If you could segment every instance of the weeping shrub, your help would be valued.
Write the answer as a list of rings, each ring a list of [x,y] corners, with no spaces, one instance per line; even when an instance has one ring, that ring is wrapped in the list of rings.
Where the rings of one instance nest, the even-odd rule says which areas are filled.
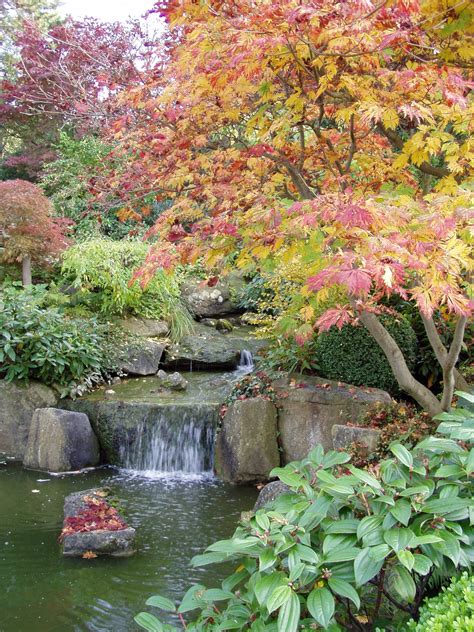
[[[400,394],[399,387],[386,357],[381,349],[366,328],[361,325],[345,325],[340,329],[334,327],[319,336],[316,347],[317,361],[320,374],[329,379],[337,380],[356,385],[383,389],[394,395]],[[411,372],[415,368],[417,353],[417,339],[415,333],[407,321],[401,316],[382,315],[380,319],[400,348]]]
[[[128,313],[141,317],[166,320],[169,324],[173,338],[179,338],[189,332],[192,327],[192,318],[180,299],[179,286],[174,276],[167,274],[162,270],[157,271],[145,289],[137,281],[130,283],[134,273],[144,262],[149,247],[143,242],[127,240],[117,241],[103,238],[86,241],[75,245],[63,253],[62,273],[67,280],[80,290],[80,299],[85,301],[104,316],[122,316]]]

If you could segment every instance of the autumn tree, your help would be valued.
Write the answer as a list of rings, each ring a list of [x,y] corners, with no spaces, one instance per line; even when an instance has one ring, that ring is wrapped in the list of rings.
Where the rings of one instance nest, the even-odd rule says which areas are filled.
[[[23,20],[13,34],[17,60],[14,66],[14,73],[0,82],[0,123],[9,131],[10,145],[15,151],[4,157],[7,165],[25,165],[33,178],[44,163],[54,159],[54,146],[57,141],[59,130],[66,128],[77,136],[96,134],[107,126],[110,117],[117,118],[121,110],[117,109],[116,95],[126,88],[131,89],[143,82],[143,74],[157,68],[158,47],[148,47],[147,43],[151,35],[139,21],[110,24],[87,17],[82,21],[69,19],[51,26],[45,31],[36,19]]]
[[[44,263],[62,251],[67,245],[67,240],[65,236],[66,221],[52,217],[52,206],[39,187],[27,181],[17,180],[0,182],[0,235],[3,246],[0,252],[3,263],[22,263],[23,285],[30,285],[32,281],[31,272],[31,262]]]
[[[157,266],[204,257],[208,266],[223,266],[237,250],[237,265],[244,268],[256,262],[270,267],[281,258],[303,266],[312,281],[300,288],[303,293],[318,295],[333,283],[347,288],[348,304],[340,307],[339,319],[333,311],[319,326],[360,319],[384,350],[402,388],[433,413],[450,406],[455,365],[471,305],[467,293],[470,265],[466,252],[469,180],[474,163],[471,135],[474,117],[469,70],[473,49],[465,35],[472,18],[469,2],[429,0],[390,0],[377,4],[369,0],[299,2],[292,0],[254,2],[250,0],[236,2],[178,0],[157,3],[155,10],[165,17],[175,40],[165,74],[121,95],[125,112],[110,129],[123,157],[122,168],[95,183],[99,202],[123,206],[122,215],[135,211],[146,194],[175,201],[156,224],[157,246],[151,251],[144,279]],[[442,403],[409,376],[395,345],[378,318],[385,298],[396,293],[409,298],[419,307],[431,342],[444,371],[445,392]],[[431,316],[438,306],[450,312],[457,322],[454,345],[449,351],[440,345]],[[300,338],[316,325],[309,310]],[[320,287],[322,269],[329,271]],[[298,214],[311,216],[305,225]]]

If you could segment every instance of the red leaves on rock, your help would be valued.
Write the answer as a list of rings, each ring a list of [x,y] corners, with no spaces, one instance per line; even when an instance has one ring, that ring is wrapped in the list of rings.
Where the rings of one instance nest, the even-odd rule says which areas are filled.
[[[65,519],[63,528],[59,537],[59,541],[62,542],[66,536],[76,533],[82,532],[101,531],[119,531],[129,527],[119,514],[115,508],[111,506],[106,502],[90,496],[87,496],[83,499],[87,506],[75,516],[70,516]]]

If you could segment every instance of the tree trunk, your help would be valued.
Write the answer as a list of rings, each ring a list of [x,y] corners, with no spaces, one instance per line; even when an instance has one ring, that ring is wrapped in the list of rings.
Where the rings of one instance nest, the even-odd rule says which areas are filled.
[[[361,311],[359,315],[361,321],[379,345],[385,354],[400,387],[421,405],[429,414],[434,415],[441,413],[443,409],[441,403],[431,391],[413,377],[406,363],[402,352],[393,338],[373,312]]]
[[[23,286],[27,286],[32,284],[31,264],[31,260],[30,256],[25,256],[22,261],[22,274]]]

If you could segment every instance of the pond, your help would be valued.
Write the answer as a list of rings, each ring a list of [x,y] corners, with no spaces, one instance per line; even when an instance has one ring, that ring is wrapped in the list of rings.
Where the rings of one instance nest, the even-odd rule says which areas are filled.
[[[0,632],[71,632],[100,631],[129,632],[139,628],[133,623],[133,616],[144,607],[146,599],[153,594],[159,593],[178,599],[192,583],[198,581],[214,585],[224,576],[224,568],[213,568],[191,569],[190,558],[216,540],[231,536],[241,511],[249,510],[255,502],[257,491],[253,488],[229,486],[204,475],[192,475],[173,478],[172,474],[147,476],[131,471],[107,467],[76,475],[54,476],[25,470],[18,464],[6,461],[0,468]],[[122,499],[127,521],[138,530],[140,551],[133,557],[122,559],[97,558],[92,560],[63,558],[57,540],[62,524],[64,497],[71,492],[106,485]]]

